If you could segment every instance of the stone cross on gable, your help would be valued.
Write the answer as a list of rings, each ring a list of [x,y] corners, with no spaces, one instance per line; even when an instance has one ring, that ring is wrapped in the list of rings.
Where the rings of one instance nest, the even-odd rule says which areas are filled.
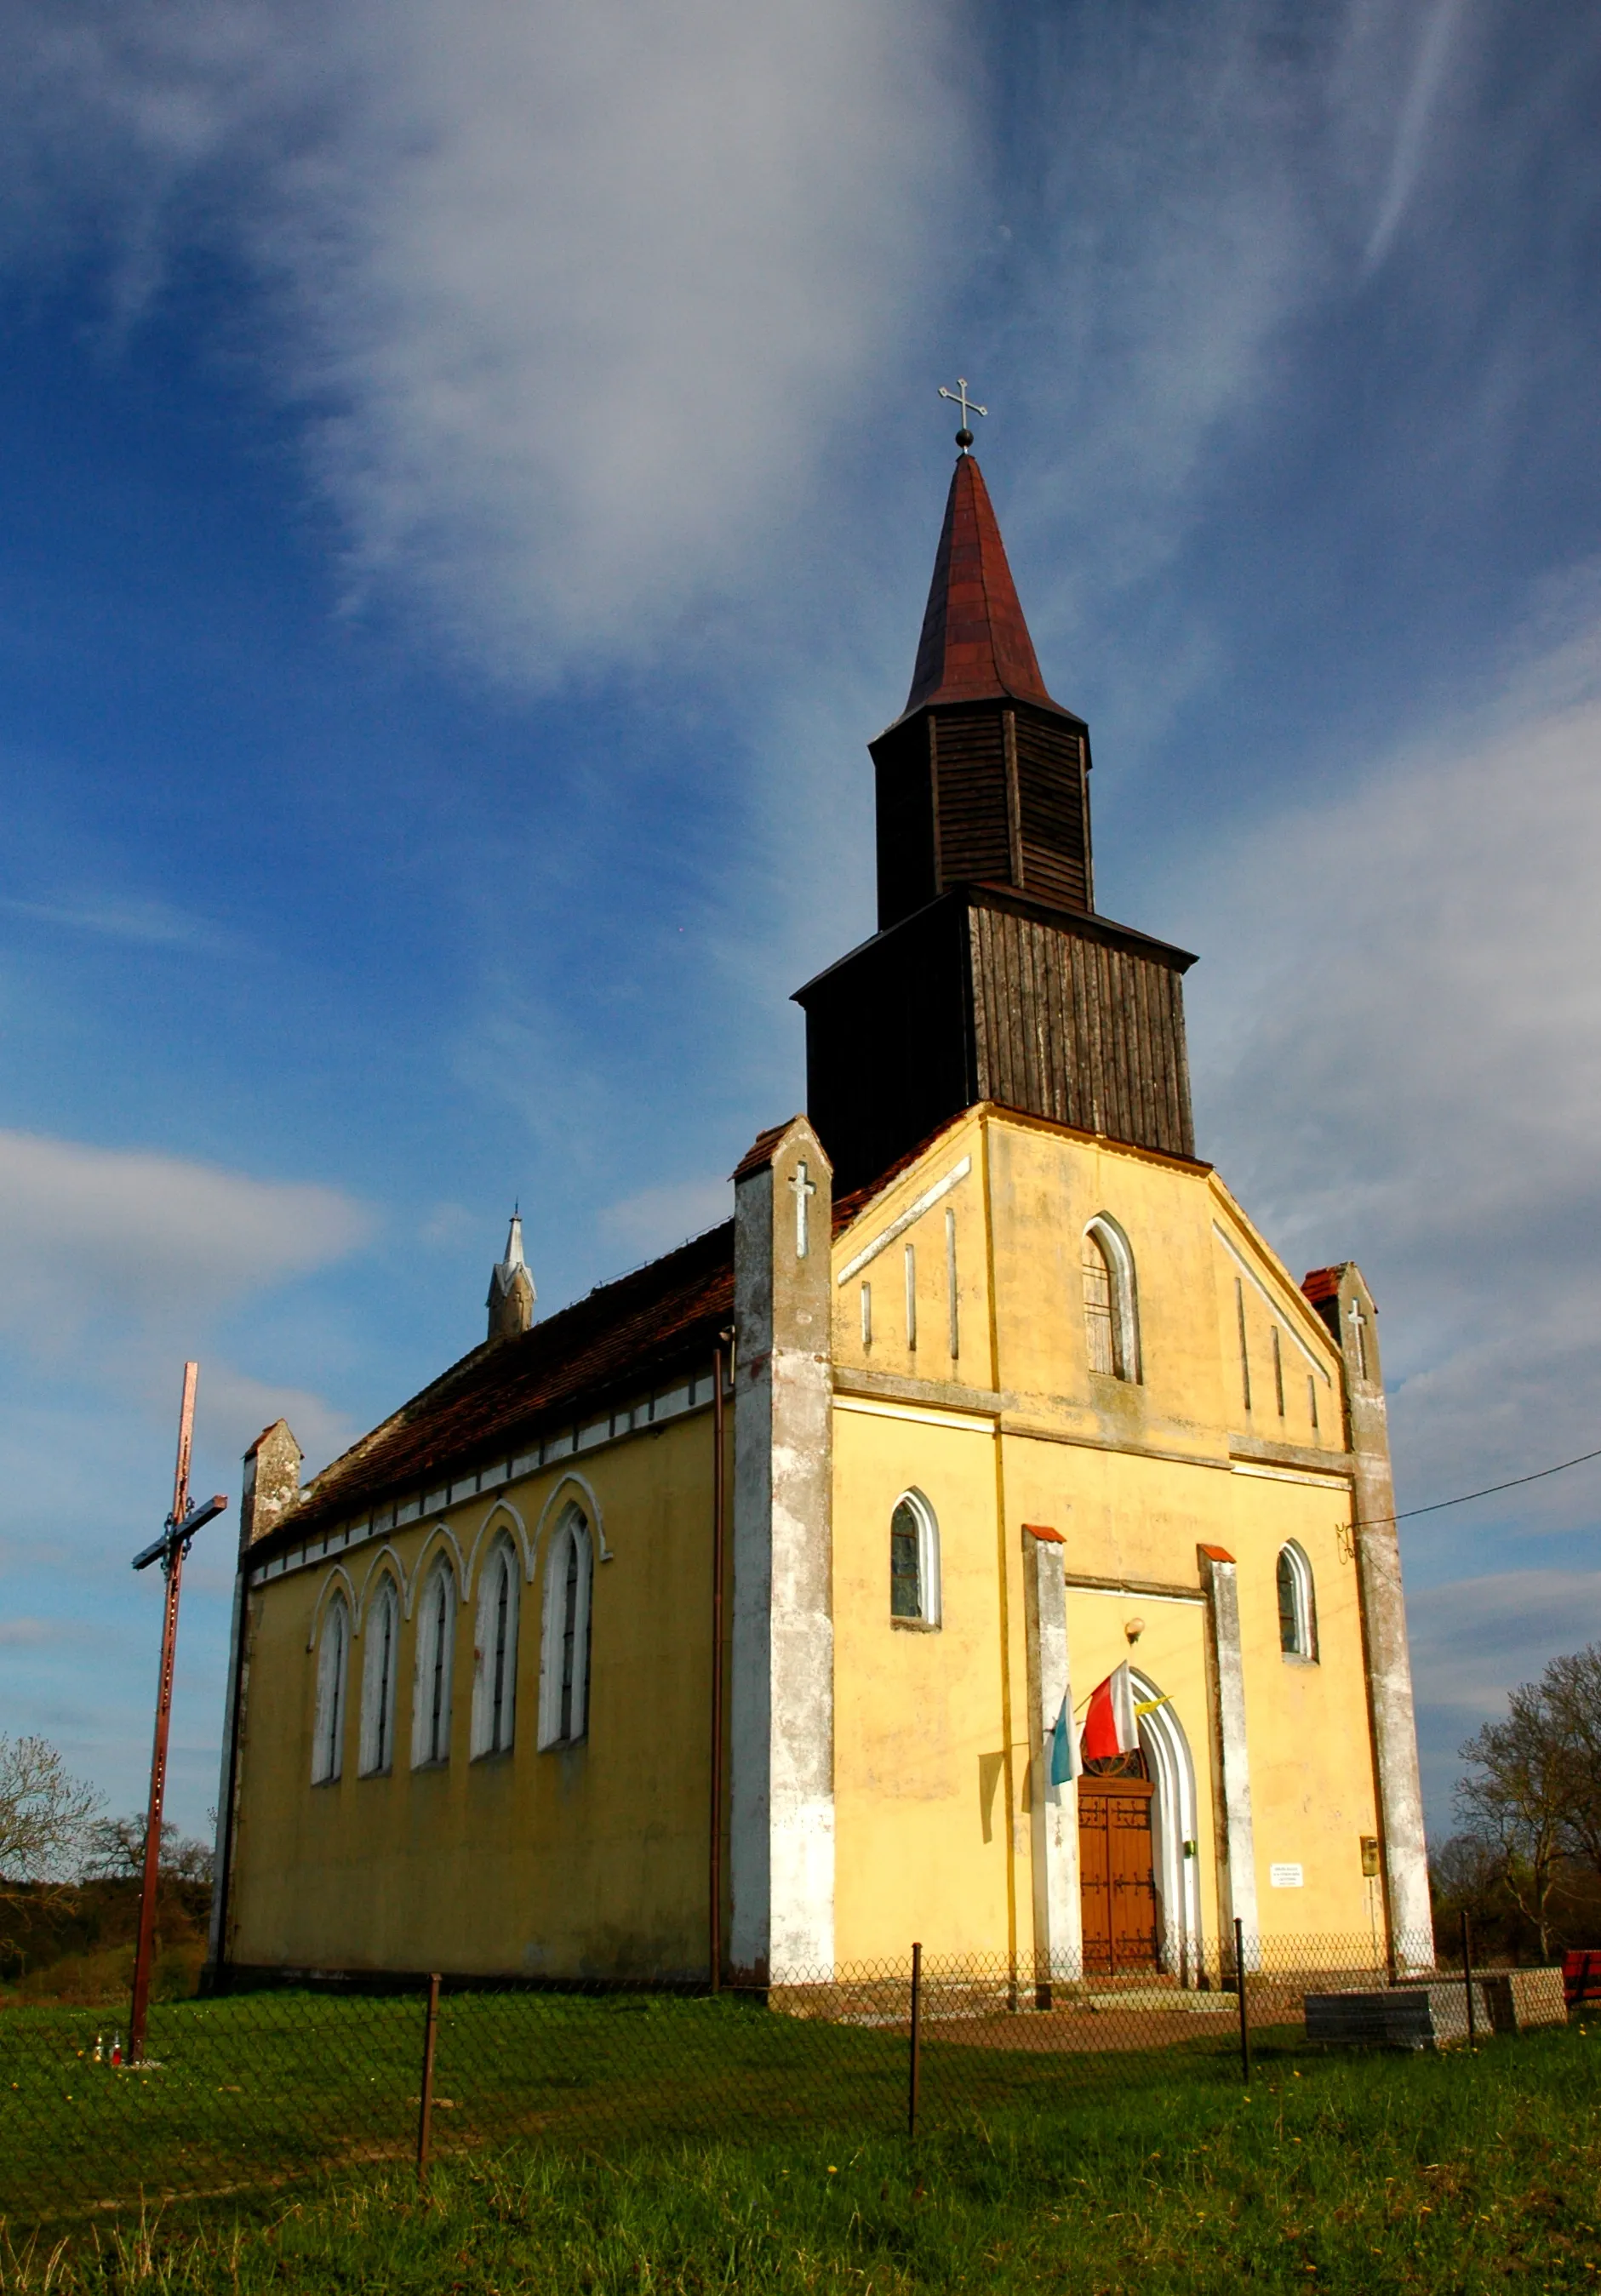
[[[1352,1297],[1348,1310],[1352,1343],[1360,1376],[1366,1378],[1368,1374],[1365,1335],[1366,1319],[1362,1314],[1359,1301]]]
[[[803,1258],[809,1255],[809,1201],[817,1192],[816,1185],[809,1178],[807,1163],[802,1159],[787,1184],[795,1198],[796,1229],[796,1257]]]

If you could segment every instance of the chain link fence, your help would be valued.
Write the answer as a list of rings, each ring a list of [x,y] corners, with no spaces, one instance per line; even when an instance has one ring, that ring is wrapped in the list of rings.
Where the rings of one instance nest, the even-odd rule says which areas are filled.
[[[1071,1974],[971,1957],[950,1961],[924,1955],[756,1988],[601,1983],[564,1986],[324,1975],[299,1984],[237,1982],[229,1994],[153,2007],[144,2063],[119,2062],[126,2029],[106,2009],[44,2006],[0,2008],[0,2216],[16,2229],[132,2205],[270,2192],[300,2177],[413,2161],[514,2140],[614,2153],[669,2140],[782,2138],[785,2132],[907,2134],[1060,2103],[1097,2083],[1138,2082],[1180,2054],[1217,2080],[1249,2079],[1252,2058],[1365,2043],[1413,2047],[1479,2041],[1565,2015],[1560,1971],[1449,1969],[1423,1949],[1375,1959],[1373,1940],[1309,1936],[1187,1955],[1183,1982],[1150,1969]]]

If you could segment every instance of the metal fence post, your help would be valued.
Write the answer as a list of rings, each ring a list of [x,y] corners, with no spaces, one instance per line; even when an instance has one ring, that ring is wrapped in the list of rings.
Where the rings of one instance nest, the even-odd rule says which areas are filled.
[[[1238,2005],[1240,2047],[1243,2078],[1247,2087],[1251,2079],[1250,2037],[1244,1939],[1243,1919],[1236,1916],[1234,1923],[1236,1950],[1236,1969]]]
[[[921,2024],[921,1942],[914,1942],[912,1948],[912,1964],[910,2001],[910,2041],[908,2111],[908,2136],[913,2140],[916,2137],[919,2105]]]
[[[417,2172],[420,2185],[426,2180],[431,2144],[431,2119],[440,1977],[436,1972],[430,1975],[425,2023],[417,2136]]]
[[[1466,2001],[1467,2045],[1471,2052],[1476,2048],[1476,2032],[1471,1944],[1471,1927],[1469,1914],[1465,1909],[1461,1915],[1461,1936]]]

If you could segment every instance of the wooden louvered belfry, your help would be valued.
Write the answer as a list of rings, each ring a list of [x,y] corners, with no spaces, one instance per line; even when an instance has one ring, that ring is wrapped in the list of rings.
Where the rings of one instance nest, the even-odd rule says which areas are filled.
[[[978,463],[964,453],[954,472],[910,692],[901,717],[870,745],[876,777],[879,931],[798,993],[808,1017],[809,1110],[845,1188],[872,1178],[965,1106],[987,1100],[1182,1157],[1195,1154],[1180,983],[1192,957],[1095,912],[1088,783],[1088,727],[1051,697],[1041,675]]]

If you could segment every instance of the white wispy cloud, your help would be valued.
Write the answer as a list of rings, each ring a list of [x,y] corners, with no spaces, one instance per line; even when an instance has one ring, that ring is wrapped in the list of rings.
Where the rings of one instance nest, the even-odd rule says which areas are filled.
[[[1601,622],[1508,670],[1498,696],[1386,760],[1340,794],[1209,856],[1189,881],[1211,889],[1187,925],[1213,958],[1194,986],[1203,1140],[1283,1250],[1301,1266],[1356,1256],[1379,1294],[1397,1457],[1412,1497],[1441,1497],[1592,1447],[1601,1398],[1601,1177],[1593,1145],[1601,1125],[1601,918],[1592,897],[1601,862]],[[1498,1512],[1533,1529],[1597,1519],[1601,1487],[1584,1470],[1508,1496]]]
[[[356,1249],[371,1230],[372,1215],[347,1193],[316,1184],[269,1181],[169,1154],[103,1147],[16,1131],[0,1133],[0,1332],[30,1352],[53,1357],[88,1337],[96,1349],[135,1332],[201,1330],[245,1297],[327,1265]]]
[[[671,633],[693,644],[708,605],[750,583],[776,521],[805,506],[815,486],[824,407],[882,365],[934,277],[940,221],[958,197],[970,131],[952,67],[947,12],[898,0],[682,0],[658,9],[603,0],[577,11],[534,0],[357,0],[333,13],[300,0],[136,0],[111,14],[86,0],[17,0],[0,31],[0,61],[13,93],[5,112],[16,261],[87,229],[117,244],[119,295],[130,310],[159,286],[164,250],[218,236],[256,267],[271,316],[259,339],[271,380],[301,405],[311,464],[346,522],[350,595],[376,587],[417,603],[473,657],[538,683],[580,663],[651,654]]]
[[[30,922],[103,938],[155,947],[173,947],[216,953],[230,945],[227,937],[209,920],[155,899],[97,898],[43,902],[0,897],[0,912]]]

